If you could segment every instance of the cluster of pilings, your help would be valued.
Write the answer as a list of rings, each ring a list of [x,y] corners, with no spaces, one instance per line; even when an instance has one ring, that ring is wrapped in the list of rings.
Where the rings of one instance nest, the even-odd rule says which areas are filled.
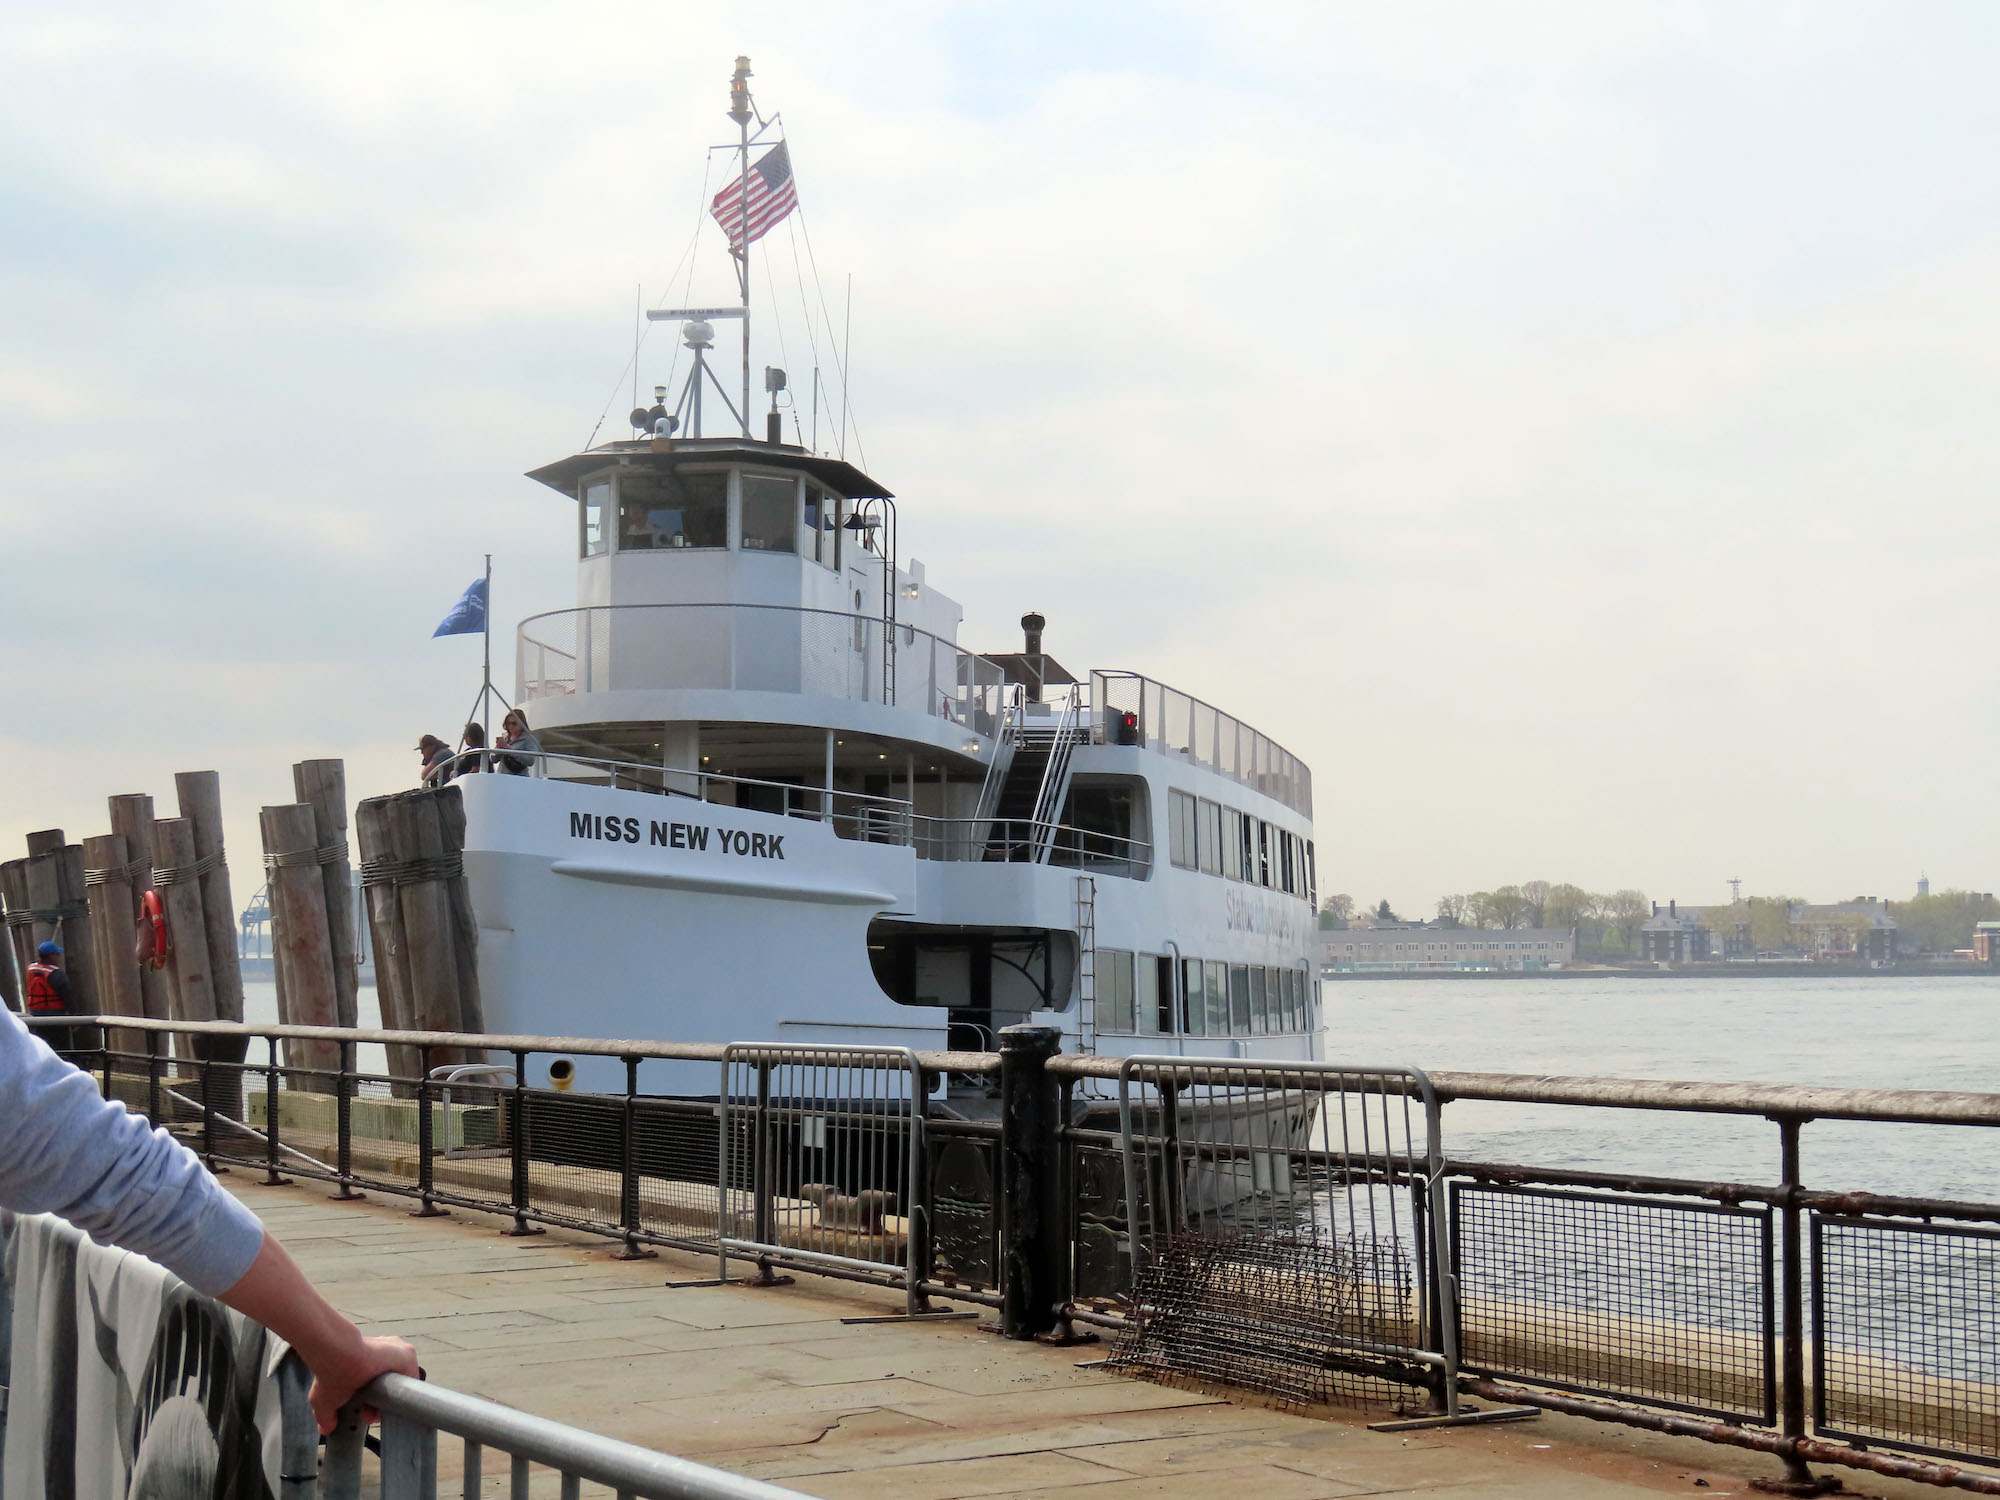
[[[75,1013],[180,1021],[245,1020],[237,912],[224,850],[219,777],[209,770],[174,777],[180,817],[157,818],[149,794],[110,797],[111,832],[71,844],[59,828],[28,834],[26,858],[0,863],[0,901],[8,941],[0,956],[0,1000],[19,1011],[25,974],[43,940],[61,945]],[[394,1030],[483,1031],[476,962],[477,930],[462,868],[465,814],[457,788],[447,787],[367,800],[357,814],[362,873],[382,1024]],[[358,1024],[359,957],[344,767],[339,759],[318,759],[293,765],[295,803],[262,807],[259,820],[268,889],[278,1020],[300,1026],[353,1027]],[[304,1073],[336,1073],[342,1064],[338,1042],[288,1039],[284,1067]],[[168,938],[162,963],[149,962],[147,896],[163,909]],[[113,1029],[113,1052],[145,1055],[145,1035]],[[391,1058],[391,1072],[408,1079],[421,1070],[415,1054]],[[235,1055],[203,1055],[205,1061],[242,1062],[239,1042]],[[433,1066],[468,1059],[454,1055],[432,1058]]]
[[[0,863],[0,886],[12,965],[1,963],[9,1008],[20,1008],[20,982],[43,940],[61,945],[75,1012],[192,1021],[243,1020],[243,991],[237,944],[237,922],[224,846],[219,778],[213,770],[175,775],[179,817],[156,818],[151,795],[113,795],[107,805],[112,832],[70,843],[60,828],[28,834],[26,858]],[[174,937],[162,967],[141,961],[136,950],[146,892],[158,893]],[[115,1049],[144,1052],[136,1033],[113,1034]]]

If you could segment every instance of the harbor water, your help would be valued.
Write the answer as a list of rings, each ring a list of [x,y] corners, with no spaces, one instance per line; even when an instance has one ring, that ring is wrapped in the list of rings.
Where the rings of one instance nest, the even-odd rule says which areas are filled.
[[[1328,981],[1323,987],[1328,1059],[1404,1063],[1442,1070],[1984,1092],[2000,1091],[2000,976],[1897,977],[1892,975],[1812,978],[1529,977],[1514,979]],[[1454,1158],[1769,1184],[1778,1181],[1777,1128],[1763,1119],[1463,1102],[1445,1108],[1446,1149]],[[2000,1138],[1986,1129],[1819,1121],[1802,1132],[1803,1179],[1810,1187],[1993,1201]]]

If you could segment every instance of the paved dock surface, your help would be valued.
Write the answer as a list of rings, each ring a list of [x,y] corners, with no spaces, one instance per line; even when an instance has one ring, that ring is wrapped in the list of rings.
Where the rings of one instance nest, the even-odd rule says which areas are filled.
[[[410,1338],[433,1381],[561,1421],[834,1500],[930,1500],[934,1497],[1032,1495],[1041,1500],[1290,1500],[1367,1495],[1482,1497],[1511,1500],[1749,1494],[1747,1477],[1775,1467],[1765,1458],[1561,1419],[1395,1436],[1366,1431],[1379,1412],[1300,1416],[1076,1366],[1103,1348],[1060,1349],[1005,1341],[969,1322],[847,1324],[842,1319],[900,1311],[900,1296],[810,1276],[778,1289],[665,1286],[715,1274],[714,1260],[664,1251],[658,1259],[619,1263],[603,1240],[554,1232],[520,1240],[500,1235],[501,1221],[477,1214],[417,1220],[404,1199],[334,1202],[320,1183],[267,1188],[243,1172],[226,1178],[337,1305],[368,1330]],[[440,1473],[457,1474],[456,1443],[440,1444]],[[1863,1493],[1890,1489],[1858,1475]]]

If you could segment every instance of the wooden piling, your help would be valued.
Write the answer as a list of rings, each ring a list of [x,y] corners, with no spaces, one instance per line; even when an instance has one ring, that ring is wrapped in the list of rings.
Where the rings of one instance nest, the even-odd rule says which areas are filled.
[[[292,769],[298,802],[310,805],[313,811],[338,1007],[338,1026],[358,1025],[358,972],[352,866],[348,850],[348,816],[343,762],[337,758],[297,762]]]
[[[193,826],[187,818],[156,819],[153,824],[153,861],[155,887],[164,902],[172,950],[167,967],[172,977],[173,1021],[205,1021],[218,1019],[204,922],[201,883],[192,872],[197,860]]]
[[[86,863],[85,884],[103,1010],[109,1014],[142,1017],[145,1012],[140,966],[133,945],[131,860],[125,838],[115,833],[85,838],[81,849]],[[114,1028],[107,1043],[115,1052],[144,1054],[147,1050],[144,1033]]]
[[[181,816],[190,824],[197,861],[212,862],[200,877],[200,893],[215,1019],[242,1022],[244,1000],[238,948],[238,912],[232,900],[224,849],[219,776],[215,771],[176,773],[175,782]]]
[[[24,984],[27,966],[32,962],[33,948],[31,909],[27,880],[27,860],[0,861],[0,903],[4,903],[6,939],[14,971],[20,984]],[[21,1008],[19,988],[8,999],[9,1008],[18,1012]]]
[[[411,791],[362,803],[357,818],[375,957],[376,983],[386,1025],[432,1030],[475,1031],[484,1029],[477,988],[476,939],[469,898],[452,883],[462,884],[463,810],[457,787]],[[432,1065],[482,1059],[482,1051],[433,1049]],[[413,1060],[392,1065],[399,1077],[415,1077]]]
[[[383,1028],[393,1030],[415,1030],[407,973],[407,941],[403,931],[397,887],[382,871],[396,860],[389,825],[390,797],[363,801],[356,810],[356,832],[363,873],[363,899],[370,926],[371,950],[374,956],[375,986]],[[421,1067],[421,1055],[416,1048],[391,1046],[387,1049],[389,1072],[396,1077],[413,1078]]]
[[[77,1013],[92,1014],[100,1009],[87,907],[84,896],[83,860],[80,846],[68,844],[61,828],[31,832],[26,838],[29,861],[29,895],[37,914],[34,926],[35,944],[52,939],[63,948],[63,966],[70,979],[73,1005]]]
[[[478,977],[477,949],[478,933],[476,918],[463,866],[465,819],[462,795],[456,794],[435,799],[444,847],[452,858],[454,872],[443,881],[451,911],[459,999],[460,1031],[468,1033],[483,1033],[485,1029]]]
[[[137,926],[143,915],[143,896],[152,887],[154,806],[150,794],[119,794],[107,799],[112,831],[124,838],[133,867],[130,931],[136,937]],[[173,1016],[172,977],[169,967],[144,964],[140,973],[145,1017],[165,1021]]]
[[[264,807],[260,813],[260,828],[266,859],[274,972],[281,975],[281,1020],[284,1024],[327,1027],[342,1024],[333,945],[330,937],[314,806],[305,803]],[[287,1066],[325,1073],[338,1071],[341,1047],[333,1041],[285,1041]],[[300,1086],[323,1090],[322,1080],[305,1080]]]
[[[440,877],[413,877],[400,883],[398,891],[408,948],[407,962],[414,1018],[420,1030],[457,1031],[462,1029],[457,963],[457,945],[449,896]],[[398,797],[391,807],[391,825],[396,846],[406,860],[428,863],[445,859],[444,832],[436,805],[441,793],[417,793]]]

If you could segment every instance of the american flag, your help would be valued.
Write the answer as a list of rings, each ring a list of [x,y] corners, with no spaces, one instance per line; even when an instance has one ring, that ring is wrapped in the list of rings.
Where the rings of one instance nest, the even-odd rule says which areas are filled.
[[[748,241],[759,239],[797,207],[797,196],[787,145],[781,142],[751,165],[748,176]],[[745,184],[741,175],[732,178],[712,200],[711,213],[728,235],[731,251],[740,253],[745,245]]]

